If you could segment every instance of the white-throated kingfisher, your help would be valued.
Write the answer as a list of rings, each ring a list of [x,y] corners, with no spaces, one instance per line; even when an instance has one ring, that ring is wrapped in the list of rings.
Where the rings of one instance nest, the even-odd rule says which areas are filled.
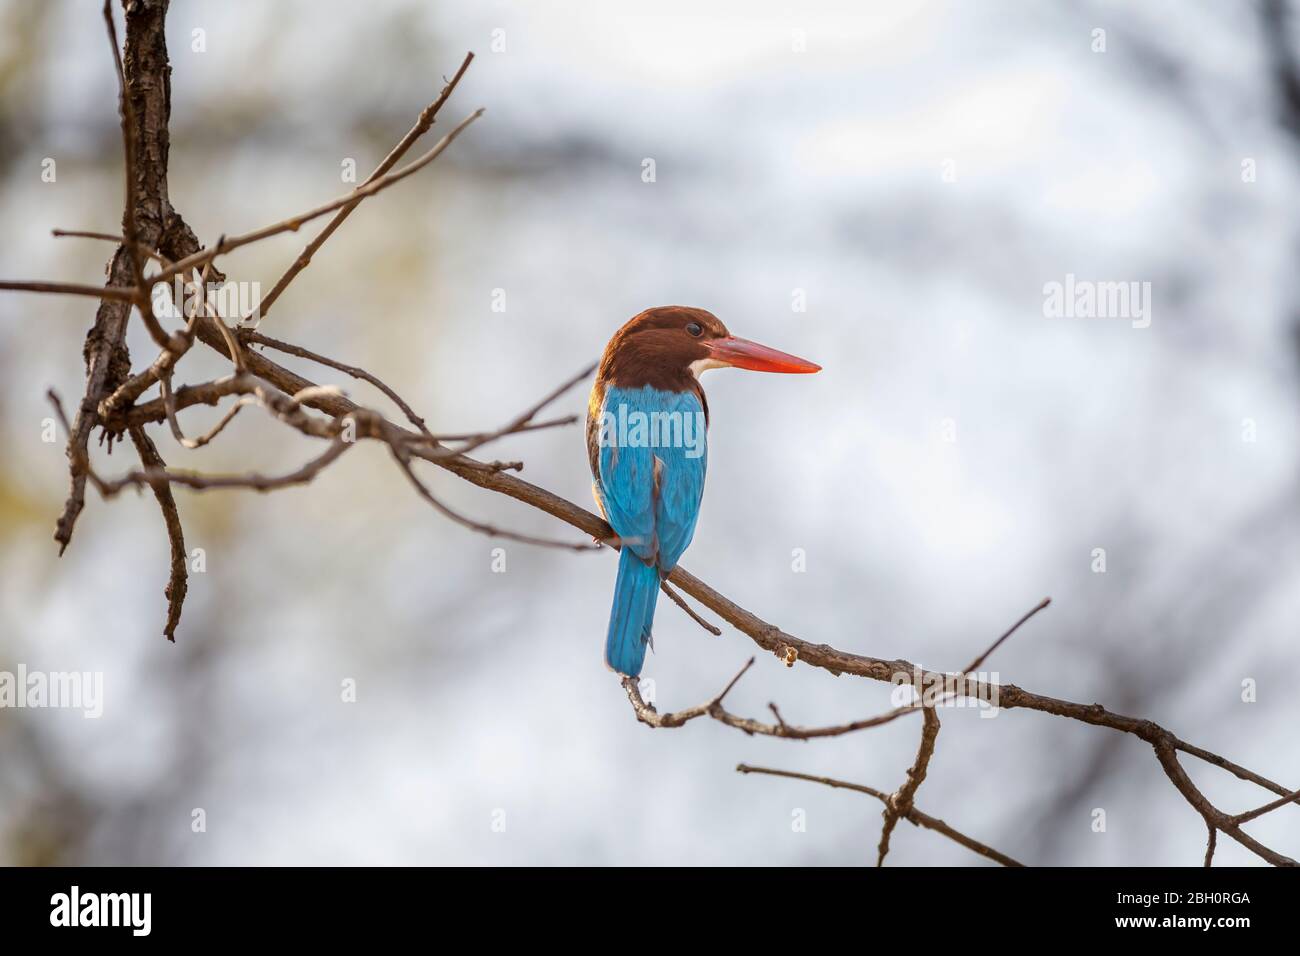
[[[621,551],[604,655],[610,669],[627,676],[639,676],[651,635],[661,578],[668,577],[692,539],[700,508],[706,471],[708,406],[698,375],[711,368],[730,367],[780,373],[813,373],[821,367],[803,359],[731,335],[721,321],[706,310],[681,306],[662,306],[639,313],[618,330],[605,348],[590,396],[586,428],[587,447],[597,503],[619,539]]]

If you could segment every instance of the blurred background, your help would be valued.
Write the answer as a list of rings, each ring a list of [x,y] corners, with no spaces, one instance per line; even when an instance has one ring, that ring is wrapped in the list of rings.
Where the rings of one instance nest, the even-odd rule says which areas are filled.
[[[1300,786],[1300,659],[1300,275],[1300,24],[1283,3],[850,3],[564,3],[237,3],[177,2],[167,24],[173,69],[170,198],[204,242],[275,221],[346,192],[345,160],[365,178],[471,50],[479,54],[432,135],[481,105],[488,112],[432,166],[360,207],[265,319],[261,331],[373,370],[442,432],[495,428],[595,358],[619,324],[648,306],[679,302],[712,309],[734,332],[821,362],[815,378],[711,373],[710,485],[686,567],[753,612],[808,640],[939,669],[958,669],[1045,594],[1054,601],[987,664],[1006,682],[1152,719],[1287,786]],[[309,486],[270,494],[176,491],[190,547],[204,549],[174,646],[162,639],[169,545],[151,495],[88,501],[65,557],[50,537],[69,486],[63,440],[42,442],[50,386],[72,407],[83,392],[82,342],[95,308],[88,299],[3,295],[0,315],[0,670],[102,671],[104,713],[0,708],[0,862],[115,864],[874,864],[881,806],[855,793],[734,772],[740,761],[896,789],[915,752],[918,721],[812,743],[750,738],[710,721],[662,732],[638,724],[601,655],[616,561],[490,540],[444,520],[415,496],[382,447],[363,445]],[[1206,829],[1136,739],[1036,713],[949,710],[918,806],[1022,861],[1047,864],[1200,864]],[[122,170],[114,75],[97,2],[0,2],[0,275],[100,283],[109,246],[49,235],[52,227],[119,230]],[[890,707],[890,688],[761,657],[728,699],[733,711],[808,725],[853,720]],[[715,639],[663,601],[647,669],[661,710],[710,699],[757,649],[731,628]],[[184,451],[161,426],[151,432],[173,467],[289,471],[320,451],[310,440],[248,412],[209,448]],[[511,437],[489,455],[526,460],[525,478],[590,508],[590,484],[579,427]],[[1064,278],[1152,283],[1151,321],[1044,317],[1044,285]],[[469,514],[528,533],[582,537],[545,515],[426,467],[437,493]],[[271,286],[308,238],[304,232],[243,249],[221,262],[232,278]],[[894,837],[891,864],[987,865],[938,835],[904,826]],[[1271,796],[1189,758],[1187,771],[1228,812],[1250,809]],[[1249,825],[1253,835],[1294,857],[1300,849],[1300,814],[1276,812]],[[385,410],[384,397],[331,370],[272,357]],[[225,372],[215,353],[198,347],[180,367],[190,383]],[[130,446],[94,454],[107,475],[135,464]],[[128,339],[137,368],[157,353],[137,320]],[[221,415],[203,406],[182,414],[192,436]],[[1216,863],[1260,862],[1223,838]],[[583,386],[552,411],[582,413]]]

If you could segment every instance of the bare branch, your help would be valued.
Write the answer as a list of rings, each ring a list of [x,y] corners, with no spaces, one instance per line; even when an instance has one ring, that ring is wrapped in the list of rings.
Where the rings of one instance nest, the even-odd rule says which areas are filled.
[[[419,495],[444,516],[469,529],[486,535],[533,545],[577,551],[591,551],[600,549],[600,545],[534,536],[522,534],[472,519],[450,508],[432,493],[414,472],[410,460],[410,456],[399,437],[390,437],[389,444],[393,457]]]
[[[659,714],[652,705],[645,702],[640,695],[637,678],[624,676],[621,681],[639,720],[654,728],[677,728],[698,717],[707,715],[733,726],[743,729],[747,721],[729,714],[722,708],[722,700],[756,661],[752,656],[720,693],[705,704],[685,710],[666,714]]]
[[[120,247],[126,250],[136,291],[135,302],[144,324],[156,344],[165,349],[180,350],[185,345],[181,339],[169,335],[162,328],[150,305],[149,286],[145,279],[139,239],[137,183],[137,121],[130,98],[111,7],[111,0],[105,0],[102,11],[113,57],[119,92],[120,126],[123,142],[125,185],[125,198],[122,223],[123,229],[123,241]]]
[[[111,0],[104,0],[102,12],[112,52],[118,85],[121,134],[123,141],[125,184],[125,199],[122,223],[124,236],[123,245],[126,249],[131,262],[137,293],[141,293],[146,289],[139,247],[136,206],[136,157],[135,118],[128,92],[126,79],[111,6]]]
[[[452,94],[474,58],[474,54],[469,52],[451,80],[447,82],[437,99],[422,111],[416,123],[363,183],[363,187],[370,184],[389,171],[417,140],[431,128],[439,111]],[[263,318],[288,285],[304,269],[308,266],[319,249],[365,197],[361,196],[342,207],[316,237],[308,244],[259,305],[259,313]],[[408,414],[418,429],[423,425]]]
[[[174,642],[176,629],[179,623],[188,586],[187,577],[187,556],[182,525],[177,506],[169,484],[153,484],[153,492],[162,512],[167,530],[171,554],[169,582],[164,593],[168,603],[168,610],[164,633],[167,640]],[[142,464],[146,470],[165,470],[166,465],[153,442],[141,426],[130,428],[130,437],[137,450]]]
[[[419,171],[439,156],[461,132],[482,115],[484,110],[478,109],[463,120],[431,149],[408,165],[358,188],[352,193],[295,216],[244,234],[226,237],[209,249],[203,249],[176,262],[150,279],[151,284],[169,280],[173,276],[194,268],[243,246],[286,232],[297,231],[303,224],[346,206],[352,206]]]
[[[726,710],[722,705],[722,700],[740,678],[754,663],[753,657],[718,696],[703,704],[680,711],[661,714],[641,697],[637,678],[623,677],[622,684],[638,720],[654,728],[677,728],[699,717],[706,716],[748,734],[802,740],[838,736],[883,725],[905,714],[918,712],[921,708],[911,705],[903,706],[873,717],[834,726],[806,728],[791,725],[784,721],[774,704],[769,704],[779,723],[771,724],[738,716]]]
[[[1202,817],[1208,826],[1223,832],[1262,858],[1276,866],[1297,866],[1297,861],[1266,846],[1243,832],[1233,818],[1214,807],[1204,795],[1192,782],[1179,762],[1176,748],[1170,740],[1162,738],[1152,741],[1157,758],[1173,785]]]
[[[877,867],[881,867],[890,848],[891,834],[900,817],[904,817],[913,806],[915,793],[927,775],[928,765],[934,751],[940,726],[940,722],[935,707],[929,707],[924,709],[924,722],[917,754],[903,785],[885,801],[884,822],[878,848]]]
[[[963,669],[962,673],[970,673],[976,671],[983,663],[995,651],[1025,623],[1036,614],[1050,605],[1051,598],[1047,597],[1025,614],[991,645]]]
[[[1024,865],[1008,856],[955,830],[943,821],[927,814],[913,806],[902,816],[914,824],[941,834],[978,854],[1008,867],[1020,867]],[[846,789],[865,794],[887,804],[891,797],[883,792],[867,786],[850,783],[836,779],[749,765],[741,763],[735,769],[742,774],[760,774],[808,781],[839,789]]]
[[[122,477],[111,480],[101,478],[87,460],[81,463],[84,472],[104,498],[114,497],[127,487],[156,487],[179,483],[196,490],[205,490],[221,488],[248,488],[264,492],[309,482],[322,470],[355,444],[336,437],[327,450],[295,471],[279,476],[268,476],[253,472],[234,475],[215,475],[157,467],[134,470]],[[51,389],[47,395],[65,428],[70,428],[60,400]]]
[[[206,445],[219,435],[245,406],[259,404],[256,398],[245,396],[233,405],[212,429],[197,439],[189,439],[183,434],[177,417],[174,399],[170,385],[170,373],[160,379],[160,385],[162,401],[166,410],[167,418],[173,436],[177,442],[189,449],[196,449]]]
[[[1300,802],[1300,789],[1291,793],[1254,810],[1233,816],[1233,822],[1239,825],[1254,819],[1286,805]]]
[[[469,440],[459,447],[454,449],[438,450],[441,457],[456,457],[465,455],[488,443],[506,435],[515,433],[525,428],[539,412],[577,384],[590,376],[596,370],[596,364],[592,363],[563,383],[512,420],[493,432],[483,433]]]
[[[54,534],[62,554],[70,542],[77,519],[84,506],[85,471],[89,436],[97,424],[100,399],[114,391],[130,373],[130,357],[124,340],[131,304],[140,294],[134,260],[140,247],[153,248],[167,234],[172,215],[166,187],[169,140],[170,82],[165,30],[166,4],[140,1],[126,6],[125,54],[122,81],[124,117],[130,115],[124,142],[132,141],[135,162],[127,161],[127,195],[123,212],[124,233],[134,230],[133,242],[120,243],[109,262],[105,287],[97,290],[72,284],[0,283],[0,287],[93,296],[101,301],[85,344],[86,387],[67,446],[71,487]],[[110,33],[117,64],[117,38]]]
[[[124,236],[109,233],[86,230],[68,230],[56,228],[51,230],[52,236],[56,238],[87,238],[106,241],[121,245],[127,242]],[[137,241],[135,247],[140,255],[155,262],[164,267],[170,263],[155,251]]]
[[[115,286],[96,286],[61,282],[0,280],[0,290],[17,291],[52,294],[83,296],[116,303],[133,304],[137,298],[135,289]]]
[[[399,408],[407,418],[424,436],[433,437],[427,430],[424,419],[417,415],[400,395],[378,378],[365,370],[324,356],[293,344],[281,341],[251,330],[242,330],[241,337],[246,341],[300,357],[343,372],[356,379],[365,381],[377,388]]]
[[[721,636],[722,630],[706,620],[695,611],[676,590],[671,587],[666,580],[661,579],[660,584],[661,590],[680,608],[699,625],[714,636]]]

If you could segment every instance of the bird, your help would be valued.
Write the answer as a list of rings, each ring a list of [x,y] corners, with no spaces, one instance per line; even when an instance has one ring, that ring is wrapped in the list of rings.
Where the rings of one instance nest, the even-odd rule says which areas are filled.
[[[782,373],[816,373],[820,365],[733,335],[713,313],[700,308],[673,305],[650,308],[634,316],[615,332],[604,350],[589,397],[585,436],[596,504],[617,536],[620,556],[605,645],[605,664],[620,676],[637,678],[642,670],[647,646],[652,646],[652,629],[659,590],[692,540],[699,513],[707,468],[708,403],[698,377],[705,371],[725,367]]]

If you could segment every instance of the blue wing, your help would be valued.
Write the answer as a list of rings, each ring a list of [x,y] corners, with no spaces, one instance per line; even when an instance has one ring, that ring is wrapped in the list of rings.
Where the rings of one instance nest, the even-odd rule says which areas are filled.
[[[707,465],[707,440],[704,410],[695,392],[672,392],[647,386],[642,388],[608,388],[601,407],[602,428],[598,453],[597,495],[611,525],[622,540],[630,540],[633,553],[666,574],[675,566],[692,539],[699,512]]]

